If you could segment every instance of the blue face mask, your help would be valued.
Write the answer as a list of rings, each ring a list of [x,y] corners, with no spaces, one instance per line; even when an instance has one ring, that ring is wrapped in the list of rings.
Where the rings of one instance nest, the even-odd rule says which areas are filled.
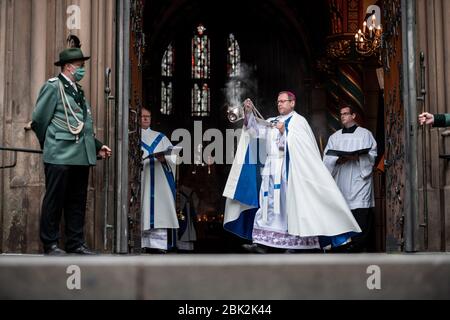
[[[75,81],[77,82],[81,81],[85,74],[85,68],[83,67],[77,67],[75,72],[73,73],[72,74],[74,78]]]

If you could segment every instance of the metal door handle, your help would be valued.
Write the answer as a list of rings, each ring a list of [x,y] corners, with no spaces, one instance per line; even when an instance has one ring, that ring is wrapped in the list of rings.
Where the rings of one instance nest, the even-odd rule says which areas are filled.
[[[109,161],[106,157],[104,164],[104,171],[103,175],[104,181],[103,180],[104,194],[104,223],[103,238],[104,250],[107,250],[108,240],[108,229],[113,229],[114,225],[108,224],[108,213],[109,191]],[[111,91],[110,84],[111,69],[108,67],[105,71],[105,90],[104,88],[105,110],[104,116],[105,121],[104,130],[104,144],[109,145],[110,116],[110,101],[115,100],[115,97],[110,95]]]

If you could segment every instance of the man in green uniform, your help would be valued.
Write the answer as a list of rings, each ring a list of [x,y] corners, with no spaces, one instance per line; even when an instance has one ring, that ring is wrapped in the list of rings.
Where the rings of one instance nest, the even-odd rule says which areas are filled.
[[[83,90],[78,83],[83,77],[85,72],[84,63],[91,57],[85,57],[80,48],[70,48],[62,51],[55,65],[61,67],[61,73],[56,77],[48,80],[41,89],[32,116],[31,126],[37,137],[43,150],[43,156],[46,185],[46,191],[42,206],[40,229],[40,237],[43,244],[45,253],[51,255],[59,255],[67,253],[58,247],[60,222],[64,211],[66,244],[65,249],[68,253],[85,254],[94,254],[86,246],[84,240],[84,227],[89,171],[90,167],[96,164],[97,155],[102,158],[111,157],[111,149],[96,139],[95,140],[91,108],[85,98]]]
[[[426,112],[423,113],[418,116],[419,123],[420,125],[427,124],[431,124],[435,127],[446,127],[450,126],[450,115],[449,113],[443,114],[433,114]]]

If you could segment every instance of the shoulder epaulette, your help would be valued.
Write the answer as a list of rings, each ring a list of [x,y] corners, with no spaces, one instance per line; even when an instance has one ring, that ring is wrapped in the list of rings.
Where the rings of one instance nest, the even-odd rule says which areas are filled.
[[[54,82],[58,80],[58,77],[55,77],[48,80],[50,82]]]

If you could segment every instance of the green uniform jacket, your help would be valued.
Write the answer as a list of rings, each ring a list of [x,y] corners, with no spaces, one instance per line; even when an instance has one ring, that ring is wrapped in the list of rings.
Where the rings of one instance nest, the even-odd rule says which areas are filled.
[[[450,126],[450,114],[448,113],[444,114],[435,114],[434,116],[434,120],[433,127],[446,127]]]
[[[67,165],[95,165],[97,154],[103,144],[95,138],[94,134],[91,108],[84,96],[81,86],[77,85],[78,92],[73,88],[67,80],[60,74],[58,77],[48,80],[41,89],[32,116],[32,122],[31,126],[37,137],[43,150],[43,163]],[[60,80],[62,82],[66,96],[71,107],[78,119],[85,123],[82,131],[77,135],[72,134],[69,130],[66,123],[66,116],[59,87]],[[76,126],[77,122],[69,110],[67,110],[68,119],[72,125]]]

